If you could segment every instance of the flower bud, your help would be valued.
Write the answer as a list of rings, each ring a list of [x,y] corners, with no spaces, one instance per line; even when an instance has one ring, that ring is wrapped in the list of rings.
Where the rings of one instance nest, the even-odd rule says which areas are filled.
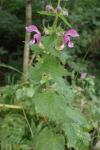
[[[68,10],[64,8],[63,10],[63,14],[64,16],[68,16]]]
[[[46,11],[51,12],[53,11],[53,7],[51,5],[47,5],[46,7]]]
[[[57,13],[60,13],[62,10],[61,6],[59,4],[56,9]]]

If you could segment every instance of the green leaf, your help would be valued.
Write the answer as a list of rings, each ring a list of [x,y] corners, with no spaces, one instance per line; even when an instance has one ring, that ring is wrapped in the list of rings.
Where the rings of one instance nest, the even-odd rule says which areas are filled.
[[[54,132],[52,130],[48,128],[44,128],[36,137],[34,141],[34,149],[37,150],[64,150],[65,142],[63,135],[59,134],[52,133]]]
[[[16,92],[16,99],[18,100],[28,97],[29,98],[33,97],[34,93],[34,91],[33,87],[24,87],[20,89],[17,89]]]
[[[57,78],[67,74],[67,72],[64,68],[57,60],[55,57],[48,55],[45,57],[44,58],[42,62],[41,61],[36,64],[35,67],[32,67],[32,65],[29,69],[29,76],[32,80],[37,81],[37,82],[41,80],[43,74],[47,74],[51,76],[53,78]]]
[[[33,99],[33,103],[35,104],[36,113],[42,116],[47,117],[51,120],[54,121],[63,121],[65,122],[67,118],[80,125],[80,126],[84,126],[87,125],[87,121],[86,120],[82,115],[78,109],[72,109],[72,108],[67,106],[67,102],[66,98],[62,95],[52,91],[47,91],[45,92],[36,94]]]
[[[62,13],[61,15],[60,13],[59,17],[68,27],[72,28],[72,27],[68,22]]]
[[[44,47],[44,49],[42,49],[37,45],[39,44],[35,44],[32,48],[31,46],[31,49],[36,55],[44,53],[50,53],[50,50],[52,46],[53,48],[52,43],[54,43],[54,37],[52,36],[43,36],[42,39],[42,43]]]
[[[56,14],[52,12],[48,13],[47,11],[38,11],[39,14],[49,16],[56,16]]]
[[[42,41],[45,47],[48,49],[48,47],[50,47],[54,41],[55,39],[53,38],[56,38],[52,35],[48,35],[50,36],[44,36],[42,37]]]
[[[59,58],[61,62],[65,65],[67,61],[71,59],[72,61],[72,56],[70,55],[66,49],[64,49],[64,50],[59,52],[58,55]]]
[[[71,26],[66,19],[63,14],[59,14],[58,16],[67,26],[71,28]],[[47,11],[39,11],[38,13],[42,15],[51,16],[55,16],[58,15],[52,12],[48,13]]]
[[[63,96],[59,95],[55,92],[49,91],[45,91],[47,92],[39,93],[33,98],[33,103],[35,104],[35,108],[37,115],[42,117],[44,118],[48,118],[49,122],[50,121],[56,122],[56,124],[60,125],[61,128],[64,132],[68,140],[68,146],[71,147],[75,148],[76,150],[80,150],[80,148],[78,147],[83,147],[85,148],[81,150],[87,150],[87,148],[89,144],[89,135],[88,133],[84,131],[84,127],[85,129],[87,125],[87,122],[83,116],[80,112],[80,111],[76,109],[72,109],[71,107],[67,106],[67,102],[65,98]],[[80,146],[80,141],[83,144]],[[84,143],[84,146],[81,146],[83,145]]]
[[[37,45],[39,44],[33,44],[35,45],[30,47],[31,49],[31,51],[35,52],[33,53],[37,55],[42,53],[44,51]]]
[[[62,78],[56,78],[55,81],[55,83],[53,87],[58,94],[59,92],[59,95],[63,95],[66,101],[67,102],[71,104],[74,99],[74,94],[71,88],[71,87],[67,81]]]
[[[37,114],[40,116],[49,118],[49,120],[54,121],[59,121],[59,124],[62,120],[64,115],[63,109],[66,108],[66,102],[64,98],[64,97],[59,95],[54,92],[50,91],[48,91],[46,92],[41,93],[35,94],[37,95],[33,98],[33,102],[35,105],[35,109]]]
[[[88,150],[89,143],[90,141],[90,137],[88,133],[83,131],[82,127],[77,124],[78,123],[72,122],[70,119],[69,121],[64,123],[63,126],[64,131],[68,141],[67,142],[68,147],[72,147],[76,149],[74,150],[81,150],[79,149],[84,150]]]

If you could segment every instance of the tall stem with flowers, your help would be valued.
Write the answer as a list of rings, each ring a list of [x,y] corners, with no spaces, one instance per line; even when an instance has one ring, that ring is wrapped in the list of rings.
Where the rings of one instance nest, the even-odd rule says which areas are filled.
[[[54,17],[53,25],[48,25],[48,29],[44,24],[43,32],[42,34],[36,25],[31,25],[26,27],[26,31],[32,34],[32,38],[28,43],[32,52],[33,52],[35,56],[35,62],[34,66],[30,65],[29,68],[28,76],[31,81],[33,81],[34,87],[36,86],[36,88],[32,103],[34,103],[36,114],[36,116],[41,118],[43,127],[36,140],[35,141],[35,150],[42,150],[40,147],[44,146],[43,150],[48,149],[50,145],[52,150],[64,150],[67,144],[67,148],[73,148],[76,150],[83,150],[88,150],[89,139],[90,139],[89,135],[87,132],[87,122],[81,113],[72,106],[71,103],[75,98],[74,93],[70,84],[66,79],[69,74],[68,70],[64,67],[67,62],[67,51],[74,49],[74,39],[80,36],[75,29],[73,29],[67,20],[68,16],[67,10],[61,7],[61,1],[59,0],[56,9],[51,5],[47,5],[45,11],[40,11],[39,13],[46,16]],[[65,25],[64,29],[59,22],[62,20]],[[47,143],[42,144],[46,141],[43,139],[48,139]],[[39,143],[39,137],[42,142]],[[43,145],[47,144],[47,147],[45,146]]]

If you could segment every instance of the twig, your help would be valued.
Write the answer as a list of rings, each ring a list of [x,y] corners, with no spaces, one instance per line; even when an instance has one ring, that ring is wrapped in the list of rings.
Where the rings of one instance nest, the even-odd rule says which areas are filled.
[[[15,109],[23,109],[23,107],[22,106],[14,105],[4,104],[0,104],[0,108],[4,108]]]
[[[33,62],[33,61],[35,58],[35,54],[32,54],[31,58],[29,62],[29,67]]]

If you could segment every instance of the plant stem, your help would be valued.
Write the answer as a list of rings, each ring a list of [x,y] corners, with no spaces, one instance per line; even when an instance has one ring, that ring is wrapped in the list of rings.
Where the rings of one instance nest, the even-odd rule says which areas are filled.
[[[61,0],[58,0],[58,5],[60,5]]]
[[[56,30],[58,19],[58,14],[56,12],[56,16],[53,24],[54,32]],[[59,7],[61,0],[58,0],[58,4],[57,4]]]
[[[29,61],[30,52],[29,49],[29,44],[28,44],[31,38],[31,33],[30,33],[26,31],[25,36],[25,41],[24,50],[23,65],[23,74],[24,74],[22,78],[23,78],[24,82],[25,81],[28,79],[28,75]],[[32,0],[26,0],[26,26],[27,26],[31,25],[32,21]]]
[[[28,120],[24,109],[22,108],[25,119],[29,127],[32,138],[33,138],[34,134],[33,136],[33,132]]]
[[[58,16],[56,15],[53,25],[54,31],[56,30],[58,20]]]
[[[49,81],[47,79],[46,84],[46,89],[49,89]]]

